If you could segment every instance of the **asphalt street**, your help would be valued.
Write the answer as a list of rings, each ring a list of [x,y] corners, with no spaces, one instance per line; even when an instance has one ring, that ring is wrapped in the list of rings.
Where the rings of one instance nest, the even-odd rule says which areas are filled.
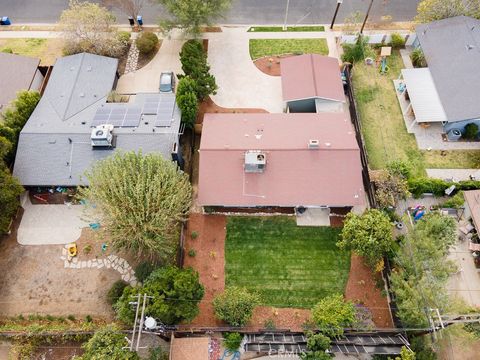
[[[283,24],[285,17],[287,0],[233,0],[231,9],[225,17],[216,22],[223,24]],[[68,0],[0,0],[0,16],[9,16],[14,23],[57,23],[61,11],[68,7]],[[289,24],[301,24],[330,23],[338,0],[290,0],[287,22]],[[370,20],[375,21],[386,15],[390,15],[393,21],[408,21],[414,17],[419,0],[374,0]],[[343,0],[337,19],[338,24],[348,16],[357,10],[366,13],[370,0]],[[145,6],[142,12],[145,24],[155,24],[164,12],[161,6],[154,4],[154,0]],[[119,23],[127,23],[127,16],[114,10]],[[100,1],[90,0],[95,3]]]

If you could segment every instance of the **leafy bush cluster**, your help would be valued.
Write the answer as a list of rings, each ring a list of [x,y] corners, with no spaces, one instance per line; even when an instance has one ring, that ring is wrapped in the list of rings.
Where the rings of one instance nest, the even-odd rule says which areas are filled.
[[[350,328],[354,326],[356,322],[356,314],[355,305],[351,302],[344,299],[342,294],[336,294],[324,298],[315,305],[312,310],[312,317],[315,323],[323,334],[329,337],[337,337],[343,335],[344,328]]]
[[[469,140],[473,140],[477,138],[479,129],[478,125],[474,123],[470,123],[465,126],[465,130],[463,134],[463,137]]]
[[[243,337],[240,333],[234,332],[232,333],[227,333],[223,334],[224,340],[223,339],[223,344],[226,349],[231,351],[233,352],[238,350],[243,339]]]
[[[254,308],[260,303],[260,298],[258,294],[249,292],[246,288],[242,288],[233,286],[227,288],[224,292],[216,297],[213,302],[214,309],[216,317],[224,321],[233,326],[245,326],[252,317]]]
[[[146,55],[151,53],[157,46],[159,42],[159,40],[156,34],[152,32],[143,32],[136,40],[136,45],[140,53],[141,54]]]
[[[398,308],[398,315],[405,326],[428,326],[428,319],[424,310],[428,308],[445,308],[448,304],[448,295],[444,287],[449,277],[455,270],[455,265],[450,261],[446,259],[448,248],[456,242],[456,226],[455,221],[452,217],[444,216],[439,213],[429,213],[417,223],[416,227],[403,238],[400,248],[394,259],[397,268],[391,273],[391,288],[395,295]]]
[[[415,48],[410,55],[411,60],[414,67],[419,68],[427,67],[427,63],[423,52],[421,48]]]
[[[419,197],[425,193],[432,193],[437,196],[444,196],[444,191],[451,186],[454,185],[456,186],[456,190],[473,190],[480,189],[480,181],[472,180],[467,180],[456,182],[448,182],[442,179],[426,178],[414,178],[408,179],[408,187],[411,194],[415,197]]]
[[[397,33],[392,33],[391,36],[391,42],[390,44],[393,49],[397,49],[402,48],[405,46],[405,38],[399,34]]]
[[[368,57],[375,57],[374,51],[368,43],[368,37],[366,37],[359,35],[357,41],[353,44],[344,44],[342,45],[344,53],[342,55],[342,61],[345,62],[354,63],[362,61]]]
[[[200,284],[198,273],[191,268],[181,269],[174,267],[165,267],[154,270],[145,281],[143,286],[133,287],[129,286],[125,287],[122,295],[114,305],[118,319],[130,325],[134,322],[135,310],[130,303],[138,294],[146,294],[153,297],[149,302],[146,307],[145,313],[159,320],[163,323],[168,325],[177,324],[183,321],[191,321],[198,313],[198,305],[204,294],[204,287]]]
[[[23,188],[15,177],[11,175],[9,168],[13,163],[17,148],[20,133],[36,106],[40,98],[39,93],[34,91],[23,91],[18,93],[17,97],[13,102],[1,115],[2,119],[0,122],[0,217],[0,234],[8,231],[11,219],[15,214],[19,205],[19,195],[23,192]]]
[[[107,302],[111,305],[115,304],[122,295],[124,290],[128,285],[129,284],[122,280],[117,280],[112,286],[109,290],[107,294]]]

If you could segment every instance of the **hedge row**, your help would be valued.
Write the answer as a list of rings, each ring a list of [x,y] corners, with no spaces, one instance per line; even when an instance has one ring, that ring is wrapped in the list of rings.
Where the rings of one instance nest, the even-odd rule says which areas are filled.
[[[408,184],[409,190],[414,197],[419,197],[425,193],[431,193],[437,196],[445,196],[445,190],[454,184],[456,187],[456,191],[463,190],[473,190],[480,189],[480,181],[473,180],[469,180],[456,182],[448,182],[444,180],[431,178],[415,178],[411,179],[408,179]]]

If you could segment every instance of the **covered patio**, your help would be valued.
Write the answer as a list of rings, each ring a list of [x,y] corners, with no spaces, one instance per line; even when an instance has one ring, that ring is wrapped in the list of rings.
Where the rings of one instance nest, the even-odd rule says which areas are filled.
[[[437,126],[448,120],[442,105],[430,72],[429,68],[416,68],[414,69],[403,69],[398,79],[394,80],[394,84],[396,92],[408,132],[415,133],[414,128],[418,125],[425,129],[433,125]]]

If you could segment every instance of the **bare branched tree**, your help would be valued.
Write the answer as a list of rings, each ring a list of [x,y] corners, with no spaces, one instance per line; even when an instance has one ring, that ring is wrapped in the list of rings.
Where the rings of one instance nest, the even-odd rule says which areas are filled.
[[[118,9],[126,15],[133,18],[136,22],[139,14],[141,10],[148,0],[103,0],[102,2],[104,6],[113,7]]]

